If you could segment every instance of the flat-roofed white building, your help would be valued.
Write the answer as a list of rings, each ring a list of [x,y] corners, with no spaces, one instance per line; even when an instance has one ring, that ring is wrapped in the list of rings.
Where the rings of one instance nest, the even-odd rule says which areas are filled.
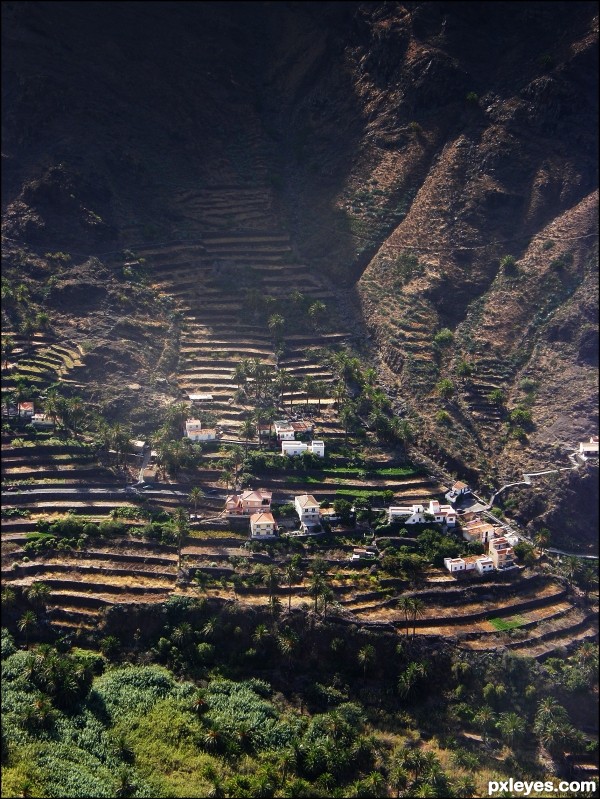
[[[488,573],[494,571],[494,563],[491,558],[482,556],[477,559],[475,566],[479,574],[483,574]]]
[[[591,436],[588,442],[580,442],[579,447],[579,454],[583,459],[592,458],[598,458],[599,454],[599,441],[597,436]]]
[[[313,441],[309,443],[297,441],[288,441],[284,440],[280,442],[282,446],[281,454],[285,456],[294,456],[301,455],[306,452],[312,453],[318,457],[324,458],[324,441]]]

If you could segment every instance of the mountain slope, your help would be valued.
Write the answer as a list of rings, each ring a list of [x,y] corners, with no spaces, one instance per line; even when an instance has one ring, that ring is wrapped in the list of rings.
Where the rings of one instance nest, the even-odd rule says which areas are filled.
[[[91,352],[77,379],[118,413],[169,402],[200,373],[194,362],[179,362],[179,347],[196,348],[195,334],[181,338],[181,313],[210,342],[221,334],[212,323],[222,297],[251,277],[270,292],[266,253],[216,253],[206,246],[211,236],[244,237],[251,233],[289,237],[290,259],[280,259],[279,299],[307,287],[328,297],[333,333],[353,330],[376,363],[400,410],[414,415],[418,446],[451,469],[481,483],[496,483],[526,470],[566,464],[566,449],[597,430],[597,7],[590,2],[459,3],[51,3],[4,3],[3,218],[9,299],[3,322],[9,331],[35,326],[35,312],[48,314],[56,336],[85,342]],[[179,242],[203,252],[182,251],[179,278],[170,283],[156,257],[148,256],[135,302],[123,269],[125,249],[137,259],[147,251],[165,252]],[[188,290],[196,276],[217,302],[205,317]],[[226,262],[230,280],[214,282],[214,265]],[[31,300],[29,312],[14,298],[23,282]],[[127,390],[128,379],[136,385],[150,381],[148,397]],[[442,379],[451,382],[447,399],[438,396]],[[149,317],[158,323],[151,337],[143,333]],[[252,335],[269,337],[264,318]]]

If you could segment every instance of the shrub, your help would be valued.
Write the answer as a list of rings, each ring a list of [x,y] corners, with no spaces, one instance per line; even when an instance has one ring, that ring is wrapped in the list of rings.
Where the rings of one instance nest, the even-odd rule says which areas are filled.
[[[510,414],[510,420],[511,424],[518,425],[525,427],[532,424],[532,416],[531,411],[528,410],[519,406],[513,410]]]
[[[488,401],[496,405],[502,405],[504,402],[504,392],[500,389],[495,389],[487,395]]]
[[[436,413],[436,423],[447,426],[451,425],[452,421],[450,414],[446,410],[441,410]]]
[[[528,393],[533,392],[537,387],[537,383],[535,380],[526,377],[521,380],[519,384],[520,389]]]
[[[436,387],[436,391],[441,397],[445,399],[449,399],[453,395],[454,391],[454,384],[449,379],[445,378],[437,383]]]
[[[452,331],[448,328],[442,328],[434,337],[434,344],[441,346],[445,346],[451,344],[454,339],[454,335]]]
[[[506,274],[514,274],[516,270],[516,258],[511,255],[504,255],[500,261],[500,265]]]

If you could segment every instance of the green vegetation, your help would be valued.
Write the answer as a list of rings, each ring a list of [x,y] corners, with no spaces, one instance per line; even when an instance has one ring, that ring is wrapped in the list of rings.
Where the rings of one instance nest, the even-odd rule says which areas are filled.
[[[510,618],[496,618],[488,619],[489,622],[497,631],[504,632],[520,628],[525,622],[525,620],[518,616]]]
[[[454,339],[454,335],[452,331],[448,328],[443,328],[435,335],[433,340],[435,345],[442,346],[447,346],[451,344]]]
[[[401,285],[408,282],[423,273],[424,267],[420,263],[417,255],[408,251],[403,251],[396,259],[394,263],[394,268],[396,273],[400,279]]]
[[[449,399],[453,396],[454,392],[454,385],[450,379],[444,378],[437,383],[436,388],[436,393],[444,399]]]

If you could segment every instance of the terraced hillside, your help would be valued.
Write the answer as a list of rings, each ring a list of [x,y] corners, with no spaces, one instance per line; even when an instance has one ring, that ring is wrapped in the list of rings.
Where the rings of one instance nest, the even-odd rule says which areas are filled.
[[[247,410],[242,402],[235,400],[236,389],[235,370],[243,361],[271,368],[275,375],[280,370],[297,382],[309,377],[331,386],[333,374],[320,364],[313,353],[320,348],[338,347],[351,339],[346,330],[335,330],[340,298],[326,279],[319,279],[295,258],[288,236],[268,231],[262,218],[258,220],[256,230],[245,230],[240,226],[247,224],[250,211],[244,211],[247,192],[231,190],[238,203],[231,212],[230,226],[234,228],[229,234],[206,233],[198,244],[156,249],[139,249],[138,254],[145,259],[151,272],[153,287],[163,294],[173,297],[182,319],[178,383],[184,397],[191,393],[211,393],[215,399],[208,409],[216,413],[226,435],[234,435]],[[283,331],[276,337],[268,330],[269,309],[280,311],[283,321],[295,295],[305,309],[304,321],[296,322],[292,332]],[[315,332],[307,311],[316,300],[325,303],[324,313],[329,315],[326,333]],[[294,393],[282,389],[280,397],[284,405],[314,400],[299,387]],[[202,224],[210,225],[212,219],[209,206],[204,206]],[[323,395],[319,400],[324,407],[333,399]],[[215,207],[220,208],[216,194]],[[296,316],[303,311],[295,308]]]
[[[4,342],[10,341],[10,348],[7,352],[7,360],[2,371],[2,391],[14,392],[22,378],[37,389],[41,390],[51,384],[59,381],[76,388],[80,385],[77,379],[78,372],[84,367],[85,354],[78,342],[69,342],[52,335],[37,333],[27,337],[5,327],[2,332],[2,338]]]

